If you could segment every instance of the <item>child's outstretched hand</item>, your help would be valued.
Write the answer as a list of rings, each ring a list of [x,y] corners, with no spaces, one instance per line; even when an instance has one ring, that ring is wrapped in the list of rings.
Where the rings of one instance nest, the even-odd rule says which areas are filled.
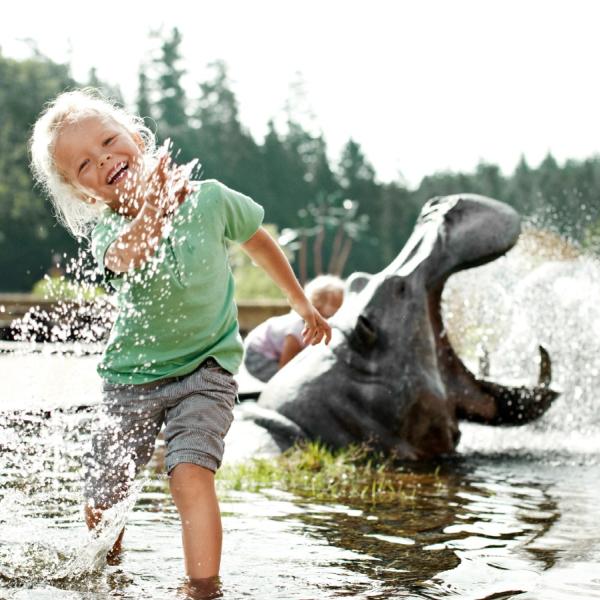
[[[298,302],[291,302],[291,307],[302,317],[305,322],[305,327],[302,332],[304,345],[315,345],[322,341],[329,345],[331,338],[331,327],[327,321],[310,302],[306,297]]]
[[[171,153],[171,142],[167,139],[159,151],[159,158],[155,167],[149,174],[145,182],[141,182],[136,188],[136,194],[141,202],[149,204],[165,215],[171,215],[185,199],[191,190],[190,175],[197,161],[182,165],[175,165],[172,160]]]

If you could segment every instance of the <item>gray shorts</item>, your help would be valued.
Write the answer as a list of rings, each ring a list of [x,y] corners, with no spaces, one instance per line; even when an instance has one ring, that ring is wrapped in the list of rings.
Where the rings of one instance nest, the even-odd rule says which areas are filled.
[[[233,420],[233,409],[237,395],[237,384],[232,374],[220,367],[214,359],[210,358],[188,376],[138,385],[103,383],[103,401],[92,427],[91,451],[85,455],[85,483],[84,494],[88,502],[96,506],[110,506],[125,496],[130,484],[142,467],[148,463],[153,454],[156,438],[163,424],[166,449],[165,463],[168,473],[179,463],[194,463],[216,472],[222,461],[224,450],[224,438]]]
[[[244,365],[247,371],[253,376],[263,382],[269,381],[279,369],[279,361],[276,359],[268,357],[248,346],[245,350],[244,359]]]

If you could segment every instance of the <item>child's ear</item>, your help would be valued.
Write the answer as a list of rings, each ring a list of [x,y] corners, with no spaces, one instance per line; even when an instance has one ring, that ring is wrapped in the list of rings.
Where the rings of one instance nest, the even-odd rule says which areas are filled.
[[[95,198],[79,190],[77,192],[78,198],[87,204],[94,205],[97,201]]]
[[[133,132],[132,137],[139,149],[143,152],[145,151],[145,144],[143,139],[139,133],[137,132]]]

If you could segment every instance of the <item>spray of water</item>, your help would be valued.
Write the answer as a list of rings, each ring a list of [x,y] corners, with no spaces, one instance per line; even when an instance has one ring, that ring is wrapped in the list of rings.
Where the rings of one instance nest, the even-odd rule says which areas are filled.
[[[453,345],[466,363],[477,373],[482,363],[489,363],[489,378],[505,384],[517,381],[534,386],[538,375],[539,345],[547,349],[552,359],[552,387],[562,394],[540,420],[523,427],[504,429],[487,428],[486,433],[466,437],[471,449],[485,448],[489,450],[529,450],[595,453],[600,449],[600,419],[597,408],[597,386],[600,369],[600,306],[596,300],[600,293],[600,261],[594,256],[585,254],[552,234],[527,228],[515,248],[504,257],[482,267],[459,273],[449,280],[443,299],[444,315]]]

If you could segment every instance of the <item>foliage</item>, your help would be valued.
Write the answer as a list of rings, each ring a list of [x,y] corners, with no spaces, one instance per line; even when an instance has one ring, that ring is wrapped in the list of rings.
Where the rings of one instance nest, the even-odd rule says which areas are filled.
[[[338,502],[357,500],[373,504],[405,502],[411,502],[416,494],[422,477],[415,473],[405,472],[391,459],[372,452],[367,445],[352,445],[342,450],[332,451],[319,442],[307,442],[293,447],[275,458],[254,458],[247,461],[223,466],[217,474],[217,482],[220,490],[255,491],[265,488],[279,488],[317,501]]]
[[[20,61],[7,58],[0,54],[0,274],[0,290],[28,290],[49,268],[53,254],[74,253],[76,244],[66,231],[57,225],[51,211],[49,202],[33,187],[28,165],[27,142],[31,127],[45,102],[67,87],[74,85],[67,66],[57,64],[40,56]]]
[[[461,192],[480,193],[508,202],[535,225],[551,229],[597,253],[600,216],[600,157],[579,161],[569,160],[561,167],[550,153],[536,169],[522,159],[512,175],[504,175],[496,165],[482,163],[471,173],[440,172],[424,177],[417,189],[409,190],[402,181],[381,183],[358,142],[349,138],[335,167],[329,159],[326,141],[311,112],[302,107],[306,100],[302,85],[294,85],[286,108],[284,125],[276,128],[274,115],[261,142],[255,140],[241,122],[238,104],[225,62],[210,63],[206,80],[198,82],[198,97],[191,97],[183,82],[185,72],[181,33],[176,29],[155,34],[153,39],[157,46],[140,66],[136,107],[157,133],[159,141],[172,137],[181,162],[199,158],[202,178],[214,178],[251,196],[265,207],[267,218],[295,244],[299,254],[293,265],[301,279],[320,271],[350,272],[379,270],[394,258],[409,236],[422,204],[433,196]],[[0,55],[0,274],[0,291],[28,290],[48,270],[53,253],[75,255],[78,244],[56,223],[46,199],[33,187],[29,170],[26,144],[30,129],[44,103],[64,89],[79,85],[71,78],[69,65],[57,64],[38,53],[26,60],[13,60]],[[259,282],[258,269],[239,267],[239,293],[245,297],[252,293],[271,294],[269,285]],[[93,67],[87,80],[118,99],[119,89],[99,80]],[[343,209],[345,200],[351,200],[351,209]]]
[[[280,300],[285,298],[280,289],[269,277],[263,270],[254,265],[248,255],[244,253],[239,245],[231,244],[228,249],[229,259],[234,277],[235,283],[235,297],[236,301],[243,300],[264,299]],[[263,225],[273,237],[277,238],[277,230],[275,226],[271,225]]]
[[[35,283],[32,289],[33,296],[40,298],[52,300],[74,300],[80,302],[93,300],[98,297],[105,295],[105,290],[101,287],[78,282],[68,279],[63,276],[47,276]]]
[[[361,239],[368,229],[369,216],[364,214],[357,216],[359,203],[344,197],[339,193],[326,196],[321,195],[317,202],[309,204],[298,212],[302,225],[297,228],[285,228],[279,240],[281,245],[298,254],[298,267],[300,281],[304,284],[309,278],[309,259],[312,258],[311,264],[313,273],[310,278],[327,272],[338,276],[342,274],[354,242]],[[308,246],[312,240],[312,251],[309,256]],[[328,265],[325,270],[326,261]]]

